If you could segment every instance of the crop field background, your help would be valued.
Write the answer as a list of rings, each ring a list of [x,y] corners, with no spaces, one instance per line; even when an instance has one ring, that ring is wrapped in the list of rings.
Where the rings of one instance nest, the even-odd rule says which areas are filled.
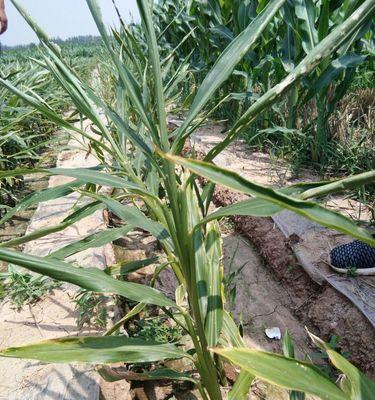
[[[375,392],[374,337],[374,277],[349,264],[342,280],[351,286],[366,312],[355,301],[340,296],[343,312],[333,305],[321,324],[307,305],[323,297],[327,287],[335,293],[329,259],[313,259],[314,268],[326,271],[324,284],[307,273],[295,249],[304,239],[294,234],[281,240],[274,221],[287,210],[302,228],[319,233],[309,239],[359,241],[369,253],[375,249],[375,50],[374,25],[375,1],[283,0],[137,0],[141,22],[126,23],[114,0],[110,1],[118,15],[118,27],[106,27],[97,0],[86,0],[99,36],[78,36],[67,40],[51,39],[15,0],[10,0],[39,38],[40,44],[0,49],[0,232],[0,293],[3,306],[19,312],[28,308],[35,322],[34,306],[65,292],[78,329],[67,337],[54,336],[34,344],[0,340],[0,358],[36,360],[46,363],[86,363],[102,376],[101,399],[197,399],[210,400],[281,399],[372,400]],[[296,283],[286,304],[276,304],[271,312],[249,316],[241,314],[247,302],[264,303],[276,299],[271,290],[284,291],[285,277]],[[110,245],[116,258],[103,267],[80,265],[79,255]],[[26,229],[36,208],[40,214],[46,206],[64,207],[64,218],[56,221],[52,212],[44,225]],[[345,337],[338,337],[333,330],[340,324],[350,306],[359,322]],[[256,282],[255,296],[242,277],[252,278],[247,263],[255,263],[270,283]],[[283,326],[269,329],[254,320],[275,314]],[[116,398],[102,394],[117,381],[130,383]],[[44,246],[43,240],[56,234],[63,235],[43,254],[26,250]],[[103,229],[80,233],[97,214]],[[261,242],[282,244],[284,253],[255,246]],[[243,238],[234,228],[250,239],[251,253],[241,253]],[[354,204],[355,213],[345,213],[331,203]],[[301,332],[295,342],[288,329],[291,320]],[[45,178],[44,187],[35,189],[29,181]],[[375,270],[375,257],[369,258],[368,271]],[[279,305],[289,311],[287,318],[277,311]],[[74,293],[66,283],[80,287]],[[260,331],[264,337],[254,347]],[[269,172],[260,173],[259,164]]]

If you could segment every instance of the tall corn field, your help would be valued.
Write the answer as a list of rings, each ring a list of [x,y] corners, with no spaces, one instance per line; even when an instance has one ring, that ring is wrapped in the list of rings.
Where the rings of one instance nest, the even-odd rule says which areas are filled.
[[[59,143],[61,138],[57,133],[58,126],[18,97],[1,88],[0,93],[0,166],[2,170],[10,170],[25,167],[36,166],[40,159],[41,154],[46,148],[50,148]],[[35,93],[42,97],[44,101],[61,115],[68,112],[69,103],[67,96],[44,66],[36,46],[29,48],[23,48],[5,51],[0,59],[1,77],[28,93]],[[83,76],[88,76],[91,63],[88,58],[101,47],[94,43],[90,46],[74,46],[67,44],[63,44],[63,51],[70,66],[79,72]],[[12,178],[4,178],[0,184],[0,214],[3,215],[10,206],[14,206],[19,199],[19,191],[22,187],[22,176]]]
[[[86,0],[104,45],[102,65],[94,69],[97,76],[105,75],[110,88],[104,93],[86,77],[81,77],[61,50],[16,1],[11,1],[39,37],[41,57],[36,64],[41,78],[53,79],[69,100],[74,115],[90,122],[95,136],[61,112],[61,103],[47,93],[36,94],[26,76],[27,88],[22,80],[2,74],[0,84],[4,99],[12,98],[57,127],[88,141],[87,151],[96,156],[100,164],[97,169],[83,168],[64,170],[56,168],[1,169],[0,180],[29,174],[64,175],[74,179],[69,190],[79,192],[87,201],[85,205],[75,207],[68,219],[73,223],[100,209],[107,209],[121,220],[129,232],[139,227],[156,238],[162,250],[165,261],[156,267],[155,277],[166,268],[173,273],[178,283],[173,299],[152,286],[127,281],[120,267],[102,271],[94,267],[85,269],[67,262],[67,257],[92,244],[110,242],[116,238],[117,231],[109,229],[92,238],[85,237],[45,257],[36,257],[12,250],[15,241],[0,243],[0,260],[21,266],[33,272],[76,285],[89,291],[115,295],[134,302],[134,308],[103,336],[69,337],[1,350],[0,357],[33,359],[51,363],[83,362],[101,365],[115,363],[154,363],[158,369],[145,372],[146,378],[180,380],[192,383],[204,400],[246,399],[252,383],[258,378],[289,391],[291,398],[304,398],[306,393],[327,400],[357,399],[372,400],[375,384],[342,356],[314,335],[310,335],[313,342],[327,353],[332,364],[346,376],[343,383],[337,383],[309,362],[294,359],[292,341],[285,341],[285,355],[247,348],[238,326],[226,308],[222,259],[223,255],[219,220],[230,215],[271,216],[286,209],[317,223],[375,246],[372,234],[341,214],[325,208],[317,201],[323,196],[373,183],[375,174],[372,170],[343,179],[291,186],[275,190],[258,184],[215,165],[214,158],[262,118],[266,129],[275,110],[286,98],[293,110],[314,99],[321,129],[325,124],[331,103],[326,102],[331,76],[340,77],[334,88],[343,88],[351,78],[352,69],[364,56],[349,53],[367,33],[375,8],[375,0],[337,3],[281,0],[259,1],[166,1],[155,4],[146,0],[137,0],[141,21],[139,25],[129,26],[121,23],[119,29],[107,30],[97,0]],[[247,97],[237,109],[223,140],[215,145],[202,160],[185,157],[185,149],[191,135],[228,100],[235,98]],[[157,307],[163,315],[182,329],[184,339],[177,343],[164,343],[125,336],[118,331],[123,322],[142,311]],[[246,201],[212,211],[212,192],[216,184],[247,195]],[[167,123],[167,111],[170,107],[184,114],[181,126],[170,129]],[[323,158],[324,131],[317,131],[312,157]],[[58,197],[60,187],[45,190],[42,196],[34,195],[33,204]],[[182,360],[187,369],[180,371],[166,367],[166,360]],[[228,382],[224,367],[233,364],[238,372],[235,382]],[[17,245],[27,243],[31,237],[17,238]],[[67,225],[49,227],[50,232],[64,229]],[[287,121],[294,127],[298,112]],[[13,215],[11,209],[0,221],[4,222]],[[32,233],[33,238],[49,234],[41,231]],[[204,187],[200,187],[200,176],[208,182]],[[235,94],[239,84],[244,92]],[[180,30],[170,28],[179,24]]]

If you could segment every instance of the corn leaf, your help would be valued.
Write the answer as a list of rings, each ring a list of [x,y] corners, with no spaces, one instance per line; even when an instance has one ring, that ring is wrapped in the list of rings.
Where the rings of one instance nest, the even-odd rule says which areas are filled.
[[[119,295],[134,301],[157,305],[161,307],[176,307],[175,303],[166,297],[164,294],[157,290],[144,285],[117,280],[111,277],[103,271],[95,268],[77,268],[68,263],[49,258],[45,258],[28,255],[23,253],[5,249],[0,249],[0,260],[18,265],[37,273],[48,276],[54,279],[71,283],[87,290],[99,293],[111,293]]]
[[[283,338],[282,345],[284,356],[290,358],[295,358],[294,344],[291,336],[288,331],[286,331]],[[306,396],[305,397],[305,393],[296,391],[290,391],[289,394],[289,400],[305,400]]]
[[[248,399],[248,397],[252,382],[254,381],[255,377],[253,374],[242,368],[234,384],[228,394],[228,400],[244,400]]]
[[[358,227],[354,222],[340,214],[336,213],[325,208],[316,203],[293,198],[273,189],[267,188],[246,180],[236,173],[229,171],[208,163],[191,159],[185,159],[181,157],[169,155],[163,155],[168,159],[189,169],[196,174],[203,176],[211,180],[212,182],[226,186],[236,191],[251,195],[268,201],[276,205],[295,212],[323,226],[343,232],[359,239],[371,245],[375,245],[375,240],[370,233],[363,229]]]
[[[98,369],[98,371],[102,378],[108,382],[115,382],[120,380],[135,381],[141,382],[146,381],[164,380],[181,381],[186,381],[197,385],[197,381],[187,374],[168,368],[158,368],[152,371],[148,371],[139,373],[132,371],[120,371],[118,374],[117,371],[113,370],[108,366],[105,365]]]
[[[253,216],[262,217],[271,216],[281,211],[282,211],[282,207],[276,205],[265,200],[257,198],[251,198],[251,199],[242,201],[228,206],[223,207],[211,213],[206,217],[200,221],[199,226],[207,223],[210,221],[218,219],[229,216],[239,215],[244,216]]]
[[[168,231],[167,231],[163,225],[146,217],[137,207],[133,206],[124,205],[117,201],[109,197],[96,195],[92,195],[95,199],[100,201],[110,210],[120,218],[124,221],[133,226],[141,228],[152,234],[156,238],[170,249],[173,249],[172,241]]]
[[[295,12],[298,19],[300,23],[300,30],[302,38],[302,45],[306,53],[309,53],[315,46],[318,41],[318,33],[315,27],[315,5],[313,0],[295,0]]]
[[[375,391],[375,382],[371,380],[365,375],[361,372],[352,364],[344,357],[335,351],[327,344],[315,336],[310,333],[310,337],[313,339],[314,343],[327,353],[330,360],[335,367],[344,373],[349,383],[350,391],[350,398],[354,400],[369,400],[373,399]]]
[[[36,204],[47,201],[63,197],[68,195],[75,191],[74,189],[84,184],[76,179],[76,181],[55,187],[48,188],[31,194],[27,196],[14,207],[6,213],[6,214],[0,221],[0,225],[2,224],[11,218],[17,213],[22,211]]]
[[[158,260],[155,256],[154,258],[125,262],[120,263],[106,268],[105,271],[108,274],[113,276],[118,275],[125,276],[140,269],[150,265],[154,263]]]
[[[182,126],[180,127],[176,136],[176,142],[181,139],[188,128],[203,108],[212,97],[215,92],[227,79],[231,74],[235,67],[261,35],[264,30],[286,0],[273,0],[264,11],[255,18],[246,29],[237,36],[228,46],[220,56],[211,70],[207,75],[201,85]]]
[[[124,236],[132,230],[135,229],[130,225],[121,227],[108,229],[89,235],[84,238],[73,243],[69,244],[54,252],[49,254],[48,257],[58,259],[64,259],[77,253],[87,250],[87,249],[100,247],[112,242]]]
[[[259,118],[260,114],[281,98],[298,81],[309,73],[322,62],[325,58],[329,56],[362,25],[371,15],[375,9],[375,4],[373,0],[367,0],[341,24],[334,29],[328,36],[314,47],[298,65],[284,79],[263,95],[253,104],[249,108],[233,126],[225,138],[211,149],[205,158],[206,161],[211,161],[257,118]]]
[[[71,362],[90,363],[108,363],[123,362],[127,363],[152,362],[168,359],[175,359],[185,357],[187,354],[174,345],[170,344],[161,344],[157,342],[119,336],[105,336],[103,337],[71,337],[48,340],[37,343],[19,347],[8,348],[1,351],[0,356],[18,358],[33,359],[51,363],[67,363]]]
[[[310,188],[306,187],[304,191],[297,196],[301,199],[305,199],[314,198],[320,197],[339,192],[356,188],[365,185],[369,184],[375,181],[375,170],[370,171],[348,177],[340,180],[336,180],[331,182],[318,182],[316,186]],[[299,186],[299,189],[303,189],[303,187]]]
[[[303,101],[304,104],[332,83],[335,79],[338,76],[347,69],[356,67],[359,64],[366,60],[366,56],[357,54],[346,54],[332,61],[331,65],[328,66],[319,76],[315,81],[311,82],[308,92],[306,96]]]
[[[279,355],[251,349],[241,348],[235,349],[214,349],[213,351],[221,356],[226,358],[233,363],[243,368],[263,380],[272,384],[291,390],[301,391],[318,396],[324,400],[347,400],[351,399],[315,367],[311,364],[299,361]]]
[[[0,179],[3,178],[28,174],[43,173],[50,175],[58,175],[70,177],[80,180],[82,184],[87,183],[91,183],[96,185],[133,190],[144,194],[148,194],[142,187],[123,178],[106,173],[100,172],[97,167],[93,168],[56,168],[18,169],[7,171],[0,171]]]
[[[97,185],[110,187],[115,188],[131,189],[138,191],[143,192],[142,187],[131,182],[125,179],[112,175],[105,173],[100,172],[96,169],[76,168],[72,169],[66,168],[53,168],[51,169],[45,169],[45,171],[51,175],[59,175],[66,176],[78,179],[86,183],[91,183]]]
[[[97,0],[86,0],[92,15],[103,40],[112,59],[118,71],[121,80],[128,94],[144,124],[147,126],[156,143],[160,144],[159,135],[146,111],[143,103],[141,90],[132,73],[120,59],[113,48],[112,43],[105,26],[102,18],[102,14],[99,6]]]
[[[255,378],[253,374],[245,369],[241,368],[240,374],[238,376],[233,386],[228,394],[228,400],[246,400],[252,383]],[[240,348],[245,347],[245,343],[239,331],[237,326],[232,318],[227,311],[224,310],[223,315],[222,334],[226,341],[225,345]]]
[[[156,36],[150,6],[150,2],[147,0],[137,0],[138,8],[140,12],[149,48],[149,53],[153,70],[154,83],[155,89],[155,95],[158,117],[158,126],[160,130],[161,142],[165,149],[169,149],[168,135],[167,128],[166,111],[163,85],[160,62],[160,58]]]
[[[56,225],[52,226],[48,226],[34,231],[26,235],[4,242],[0,243],[0,247],[11,247],[18,246],[25,243],[47,236],[53,233],[59,232],[74,224],[75,223],[99,210],[103,209],[103,205],[99,202],[93,202],[82,207],[68,216],[60,223]]]

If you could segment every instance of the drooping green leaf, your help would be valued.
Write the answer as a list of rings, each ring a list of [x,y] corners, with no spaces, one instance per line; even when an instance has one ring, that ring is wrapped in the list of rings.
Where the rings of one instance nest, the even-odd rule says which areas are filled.
[[[305,189],[297,196],[301,199],[305,199],[316,198],[339,192],[356,188],[361,186],[370,184],[375,181],[375,170],[370,171],[348,177],[343,179],[335,180],[331,182],[319,182],[313,187],[309,188],[307,187],[303,188],[299,185],[299,189]]]
[[[308,92],[303,102],[306,103],[317,94],[324,88],[331,84],[337,76],[347,69],[355,67],[366,59],[366,56],[361,55],[357,54],[346,54],[333,61],[319,76],[316,80],[312,82]]]
[[[233,363],[243,368],[263,380],[272,384],[291,390],[301,391],[318,396],[324,400],[349,400],[351,399],[315,367],[311,364],[299,361],[279,355],[262,351],[243,348],[236,348],[234,349],[214,349],[213,351],[221,356],[226,358]]]
[[[126,179],[111,174],[100,172],[98,167],[93,168],[48,168],[26,169],[19,169],[7,171],[0,171],[0,179],[3,178],[28,174],[43,173],[50,175],[60,175],[75,178],[83,183],[91,183],[96,185],[133,190],[142,193],[146,193],[141,186],[133,183]]]
[[[139,374],[133,379],[138,380],[169,380],[186,381],[191,382],[194,384],[198,383],[192,377],[185,373],[179,372],[175,370],[167,368],[160,368],[153,371],[146,372]]]
[[[353,400],[369,400],[373,399],[375,391],[375,382],[371,380],[365,375],[361,372],[351,363],[344,357],[330,347],[329,345],[310,333],[310,337],[313,339],[314,343],[320,347],[324,351],[328,354],[330,360],[335,367],[344,373],[349,384],[350,390],[349,396]]]
[[[143,192],[142,187],[131,182],[123,178],[113,175],[106,173],[101,172],[96,169],[76,168],[72,169],[68,168],[53,168],[51,169],[45,169],[45,173],[46,172],[52,175],[60,175],[75,178],[83,182],[102,186],[106,186],[114,188],[132,189],[138,191]]]
[[[152,341],[148,341],[120,336],[88,337],[82,337],[71,337],[48,340],[37,343],[19,347],[8,348],[1,351],[0,356],[6,357],[32,359],[38,360],[51,363],[68,363],[72,362],[95,363],[109,363],[122,362],[126,363],[153,362],[161,360],[182,358],[188,355],[173,344],[162,344]]]
[[[118,275],[125,276],[138,270],[145,267],[157,262],[158,259],[156,257],[140,260],[124,262],[111,266],[105,269],[106,273],[113,276]]]
[[[211,213],[201,220],[200,225],[206,224],[210,221],[217,219],[223,218],[223,217],[239,215],[246,216],[253,216],[262,217],[271,216],[281,211],[282,211],[282,207],[276,205],[265,200],[257,198],[251,198],[251,199],[242,201],[231,205],[220,208]]]
[[[103,379],[109,382],[114,382],[122,380],[143,382],[142,381],[168,380],[177,381],[186,381],[194,384],[198,383],[188,374],[184,373],[168,368],[157,368],[156,370],[143,372],[141,373],[133,371],[119,371],[113,370],[108,366],[104,365],[98,369],[99,374],[101,375]]]
[[[5,222],[12,218],[15,214],[28,208],[33,205],[43,202],[63,197],[68,195],[75,191],[74,189],[84,184],[77,180],[76,181],[55,187],[48,188],[31,194],[27,196],[21,201],[13,208],[7,212],[5,216],[0,220],[0,225]]]
[[[115,214],[120,218],[129,224],[143,229],[150,233],[161,242],[166,245],[169,249],[173,249],[173,245],[169,234],[165,227],[161,224],[151,219],[146,217],[137,207],[133,206],[124,205],[117,201],[108,197],[104,196],[93,196],[98,200],[102,202]]]
[[[14,251],[5,249],[0,249],[0,260],[18,265],[37,273],[48,276],[54,279],[74,284],[83,288],[89,291],[100,293],[111,293],[119,295],[134,301],[157,305],[161,307],[176,307],[175,303],[158,290],[139,284],[117,280],[111,277],[103,271],[96,268],[81,268],[75,267],[68,263],[48,258],[37,257]]]
[[[369,244],[375,245],[375,240],[369,232],[357,226],[354,222],[342,215],[329,210],[316,203],[309,201],[304,201],[285,195],[279,191],[264,187],[247,180],[235,173],[205,162],[164,154],[163,156],[172,161],[189,169],[196,174],[203,176],[218,184],[226,186],[236,191],[251,195],[268,201],[283,208],[288,209],[326,227],[340,231],[355,237]]]
[[[5,242],[0,243],[0,247],[14,247],[31,241],[36,240],[54,233],[59,232],[74,224],[84,218],[91,215],[95,212],[99,210],[103,209],[103,205],[99,202],[93,202],[82,207],[75,211],[67,217],[60,223],[56,225],[52,226],[48,226],[34,231],[21,237],[16,238]]]

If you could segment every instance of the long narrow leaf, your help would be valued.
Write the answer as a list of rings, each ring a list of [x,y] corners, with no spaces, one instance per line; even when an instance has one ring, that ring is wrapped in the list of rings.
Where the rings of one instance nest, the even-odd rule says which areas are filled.
[[[375,245],[375,240],[370,233],[363,229],[358,227],[354,222],[340,214],[336,213],[325,208],[316,203],[293,198],[273,189],[267,188],[249,181],[235,173],[205,162],[164,154],[164,156],[171,161],[190,169],[192,172],[210,179],[212,182],[226,186],[236,191],[248,194],[268,201],[276,205],[295,212],[323,226],[346,233],[372,245]]]
[[[199,226],[207,223],[210,221],[222,218],[224,217],[237,215],[262,217],[271,216],[281,211],[282,211],[282,207],[276,205],[265,200],[257,198],[251,198],[251,199],[242,201],[219,209],[209,214],[205,218],[200,221]]]
[[[75,191],[74,189],[84,184],[77,180],[76,181],[55,187],[48,188],[31,194],[27,196],[21,201],[13,208],[7,212],[5,216],[0,220],[0,225],[5,222],[11,218],[17,213],[22,211],[36,204],[47,201],[60,198],[68,195]]]
[[[173,249],[173,246],[170,235],[163,225],[146,217],[139,209],[133,206],[124,205],[117,201],[108,197],[104,196],[94,196],[94,198],[100,201],[104,204],[114,213],[129,224],[143,229],[150,233],[162,243],[168,247],[169,249]]]
[[[10,250],[0,249],[0,260],[18,265],[40,274],[48,276],[54,279],[74,284],[90,291],[101,293],[111,293],[119,295],[134,301],[157,305],[161,307],[176,307],[175,303],[158,290],[139,284],[116,280],[105,273],[105,272],[95,268],[77,268],[68,263],[59,261],[54,259],[38,257]]]
[[[52,226],[48,226],[34,231],[26,235],[4,242],[0,243],[0,247],[14,247],[31,241],[36,240],[54,233],[60,232],[75,223],[99,210],[103,209],[103,205],[99,202],[94,202],[89,204],[88,204],[77,210],[67,217],[60,223],[56,225]]]
[[[183,124],[179,129],[176,138],[176,143],[183,137],[190,124],[191,124],[202,109],[212,97],[215,92],[225,81],[231,74],[236,66],[257,40],[283,4],[286,0],[273,0],[263,12],[257,16],[245,30],[232,41],[226,49],[220,56],[212,69],[208,74],[201,85]]]
[[[313,0],[295,0],[295,9],[296,15],[300,23],[302,40],[302,45],[306,53],[310,52],[315,46],[318,40],[318,33],[315,27],[315,5]]]
[[[241,368],[240,374],[238,376],[233,386],[228,394],[228,400],[246,400],[252,383],[255,378],[254,374],[250,372],[245,369]],[[222,334],[226,340],[226,346],[239,347],[245,347],[245,343],[239,331],[237,326],[232,318],[227,311],[224,310],[223,315]]]
[[[312,394],[318,396],[324,400],[347,400],[351,399],[315,367],[311,364],[284,357],[280,355],[243,348],[241,349],[213,349],[214,352],[236,364],[265,381],[287,389],[300,391]]]
[[[0,352],[0,356],[7,357],[33,359],[51,363],[67,363],[71,362],[90,363],[108,363],[123,362],[127,363],[152,362],[168,359],[175,359],[184,357],[188,354],[180,350],[175,345],[169,344],[161,344],[154,341],[146,341],[139,339],[116,336],[105,336],[103,337],[72,337],[48,340],[33,344],[20,347],[16,347],[5,349]]]
[[[132,230],[135,229],[131,226],[126,226],[122,227],[109,229],[92,234],[82,239],[68,245],[48,255],[49,258],[64,259],[77,253],[87,250],[87,249],[100,247],[112,242],[124,236]]]
[[[320,347],[324,351],[328,354],[330,360],[335,367],[344,373],[346,378],[349,382],[350,389],[350,393],[351,399],[360,400],[370,400],[374,397],[375,389],[375,382],[370,380],[368,377],[361,372],[351,363],[344,357],[335,351],[327,344],[315,336],[310,333],[310,337],[313,339],[314,343]]]
[[[205,323],[205,330],[208,346],[216,346],[221,332],[223,317],[223,306],[222,293],[223,289],[222,285],[223,271],[221,256],[222,258],[222,247],[219,229],[216,223],[212,223],[207,226],[205,247],[206,246],[207,277],[207,311]]]

